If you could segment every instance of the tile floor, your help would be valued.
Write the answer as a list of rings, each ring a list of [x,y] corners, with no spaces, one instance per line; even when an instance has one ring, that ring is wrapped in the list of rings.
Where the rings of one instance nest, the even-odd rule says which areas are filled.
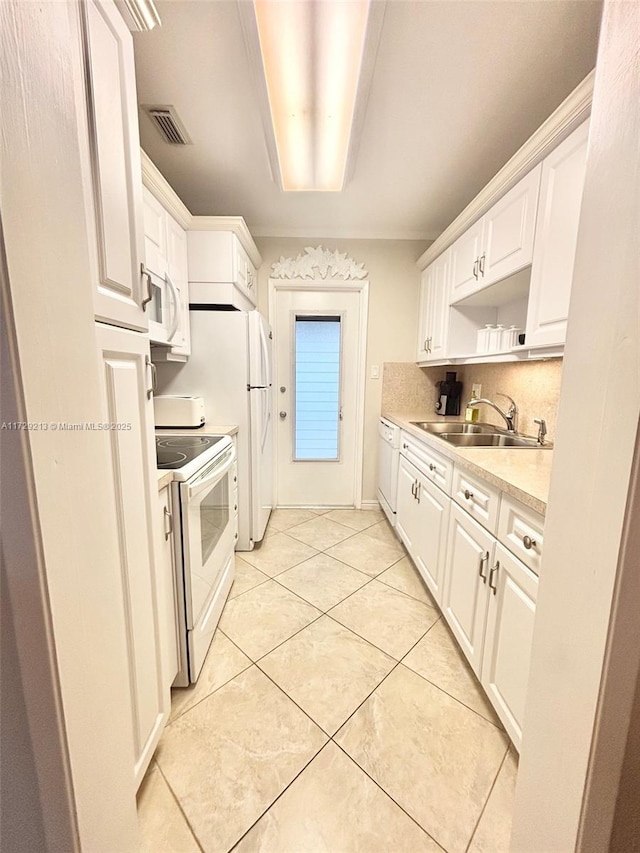
[[[450,853],[500,853],[508,850],[517,759],[503,730],[448,631],[417,572],[381,512],[348,510],[319,511],[276,509],[261,547],[237,557],[236,578],[198,684],[173,692],[171,717],[137,799],[144,850],[153,853],[200,851],[207,853],[412,853],[446,850]]]

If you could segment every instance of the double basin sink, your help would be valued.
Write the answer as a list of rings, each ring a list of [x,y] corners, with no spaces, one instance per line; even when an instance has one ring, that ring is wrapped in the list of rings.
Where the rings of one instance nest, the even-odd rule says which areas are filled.
[[[549,449],[551,444],[541,445],[536,438],[507,432],[499,429],[495,425],[482,423],[413,422],[412,422],[410,423],[426,432],[434,435],[458,447],[485,447]]]

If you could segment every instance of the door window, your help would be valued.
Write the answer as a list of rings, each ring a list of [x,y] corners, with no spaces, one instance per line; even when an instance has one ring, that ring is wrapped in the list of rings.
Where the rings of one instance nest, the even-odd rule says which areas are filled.
[[[295,315],[295,402],[294,425],[294,461],[324,460],[339,460],[340,432],[339,428],[340,404],[341,316]]]

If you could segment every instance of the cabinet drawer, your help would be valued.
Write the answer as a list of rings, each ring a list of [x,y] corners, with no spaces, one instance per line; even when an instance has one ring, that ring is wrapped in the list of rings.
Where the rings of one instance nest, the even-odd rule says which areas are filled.
[[[407,432],[401,432],[401,452],[409,461],[413,463],[426,478],[437,485],[448,494],[450,494],[453,470],[453,465],[452,461],[441,455],[430,446],[412,437]]]
[[[498,538],[505,546],[534,572],[539,574],[543,545],[544,518],[540,515],[509,496],[503,495],[499,514],[498,529]]]
[[[454,471],[451,495],[454,500],[467,511],[469,515],[491,532],[495,534],[497,527],[500,502],[500,492],[481,479],[471,475],[463,468],[455,466]]]

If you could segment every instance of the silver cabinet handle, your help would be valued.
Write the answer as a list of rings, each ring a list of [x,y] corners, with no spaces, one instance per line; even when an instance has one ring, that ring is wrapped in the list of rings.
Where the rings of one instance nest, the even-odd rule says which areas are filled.
[[[536,547],[537,544],[535,539],[532,539],[530,536],[526,535],[522,539],[525,549],[530,550]]]
[[[488,575],[483,570],[485,562],[488,562],[489,558],[489,552],[487,551],[480,557],[479,566],[479,575],[482,580],[486,585]]]
[[[479,270],[480,274],[484,277],[485,269],[485,265],[486,253],[483,253],[479,259]]]
[[[473,269],[472,272],[473,276],[477,281],[478,277],[478,271],[479,259],[476,259],[473,265]]]
[[[437,466],[435,464],[431,463],[429,465],[429,469],[431,472],[435,471]]]
[[[285,411],[280,411],[279,414],[280,419],[284,420],[287,416],[287,412]]]
[[[147,297],[142,300],[141,305],[143,311],[146,311],[146,306],[153,299],[152,288],[151,274],[145,267],[144,263],[141,263],[140,268],[141,276],[147,278]]]
[[[417,482],[418,481],[414,480],[411,487],[412,495],[415,500],[416,497],[416,488]]]
[[[500,563],[501,562],[497,561],[490,571],[489,578],[489,586],[495,596],[497,592],[497,586],[493,585],[493,580],[494,576],[498,573],[500,567]]]
[[[165,541],[169,539],[173,532],[173,518],[172,514],[167,507],[164,507],[164,515],[165,529],[164,533],[165,537]],[[167,529],[167,520],[169,524]]]
[[[420,496],[421,488],[421,483],[417,481],[416,492],[416,498],[419,504],[420,504],[421,500]]]
[[[154,393],[157,389],[157,370],[155,365],[147,354],[145,357],[145,365],[151,368],[151,388],[147,389],[147,398],[151,399]]]
[[[473,496],[473,493],[471,492],[467,489],[465,489],[463,494],[466,500],[470,500]]]
[[[409,446],[407,443],[403,443],[403,449],[406,450],[410,447]]]
[[[424,344],[423,349],[426,351],[424,352],[428,352],[428,343],[429,339],[427,337],[424,341]]]

